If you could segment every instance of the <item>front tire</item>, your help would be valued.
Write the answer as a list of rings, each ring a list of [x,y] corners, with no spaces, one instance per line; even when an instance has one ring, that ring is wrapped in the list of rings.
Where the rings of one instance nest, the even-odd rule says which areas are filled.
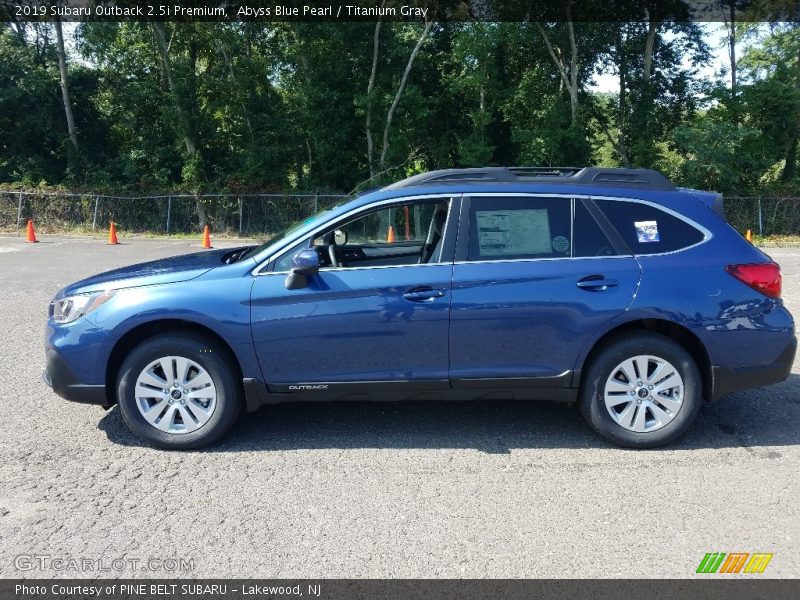
[[[195,449],[213,443],[225,434],[237,420],[242,408],[241,384],[237,377],[238,368],[226,349],[204,336],[190,333],[166,332],[144,341],[133,350],[122,363],[117,382],[118,402],[123,420],[132,432],[144,438],[157,447],[169,449]]]
[[[589,425],[601,436],[619,446],[630,448],[651,448],[669,444],[685,434],[695,420],[702,402],[702,386],[700,374],[696,364],[689,353],[671,338],[655,333],[634,333],[621,336],[601,349],[588,368],[581,389],[579,400],[581,410]]]

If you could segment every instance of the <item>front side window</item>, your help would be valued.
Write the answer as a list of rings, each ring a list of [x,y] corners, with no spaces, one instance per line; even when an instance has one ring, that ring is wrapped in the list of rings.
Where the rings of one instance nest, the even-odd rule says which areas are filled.
[[[470,202],[470,233],[468,255],[469,261],[482,261],[569,257],[571,253],[572,236],[571,231],[571,200],[567,198],[549,197],[500,196],[496,197],[471,197]]]
[[[312,247],[318,251],[321,266],[340,268],[380,266],[396,266],[439,262],[441,258],[446,223],[449,212],[449,199],[437,198],[429,200],[419,200],[365,211],[348,220],[341,221],[310,237],[302,240],[287,250],[276,260],[273,271],[283,272],[291,269],[293,255],[301,250]]]
[[[277,259],[272,271],[282,272],[289,271],[292,267],[292,259],[294,255],[310,246],[311,239],[307,238],[295,244],[287,250]]]
[[[413,203],[386,208],[369,213],[337,228],[346,233],[349,244],[375,244],[388,243],[391,239],[394,243],[405,242],[423,242],[428,234],[428,227],[438,205],[434,203]]]

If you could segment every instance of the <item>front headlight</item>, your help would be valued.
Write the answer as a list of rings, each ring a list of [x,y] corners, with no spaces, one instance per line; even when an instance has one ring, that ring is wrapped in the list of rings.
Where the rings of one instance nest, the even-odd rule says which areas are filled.
[[[68,323],[72,322],[96,309],[110,299],[117,292],[112,290],[108,291],[98,292],[71,296],[55,300],[51,304],[51,315],[54,321],[60,323]]]

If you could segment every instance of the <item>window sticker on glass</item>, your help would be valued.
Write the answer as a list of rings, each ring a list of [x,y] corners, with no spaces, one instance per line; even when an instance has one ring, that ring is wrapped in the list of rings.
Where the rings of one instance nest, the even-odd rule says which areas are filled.
[[[476,216],[479,238],[480,256],[524,255],[547,254],[551,253],[551,244],[550,227],[547,209],[531,209],[529,210],[511,210],[477,211]]]
[[[634,223],[636,229],[638,241],[641,243],[659,242],[660,238],[658,228],[657,221],[639,221]]]
[[[564,236],[560,235],[553,238],[552,243],[553,250],[558,253],[565,253],[569,251],[569,240]]]

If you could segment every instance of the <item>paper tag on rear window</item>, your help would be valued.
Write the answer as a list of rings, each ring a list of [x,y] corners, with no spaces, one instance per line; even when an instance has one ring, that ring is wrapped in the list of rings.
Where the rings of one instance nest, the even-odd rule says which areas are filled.
[[[642,221],[634,223],[636,229],[638,241],[641,243],[659,242],[660,238],[658,228],[657,221]]]

